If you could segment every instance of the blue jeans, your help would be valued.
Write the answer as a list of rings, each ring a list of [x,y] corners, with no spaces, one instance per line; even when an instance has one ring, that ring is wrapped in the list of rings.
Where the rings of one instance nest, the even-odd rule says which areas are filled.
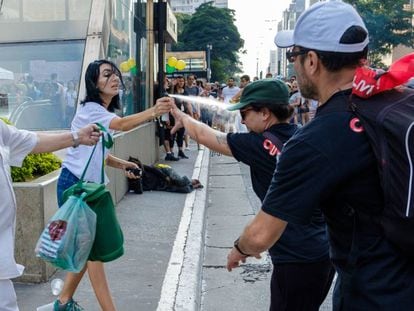
[[[75,184],[80,180],[66,168],[62,168],[60,175],[58,179],[57,188],[57,193],[58,205],[60,208],[63,204],[63,192],[70,187]]]

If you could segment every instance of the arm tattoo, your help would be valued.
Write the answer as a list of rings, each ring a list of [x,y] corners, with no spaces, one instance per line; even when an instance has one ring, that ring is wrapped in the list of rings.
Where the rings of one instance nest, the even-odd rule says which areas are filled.
[[[216,137],[218,144],[225,145],[227,145],[227,136],[222,134],[218,134],[217,136],[216,134]]]

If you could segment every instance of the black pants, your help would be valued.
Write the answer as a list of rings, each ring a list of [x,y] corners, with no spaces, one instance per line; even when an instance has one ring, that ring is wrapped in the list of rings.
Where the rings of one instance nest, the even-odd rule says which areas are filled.
[[[164,140],[168,142],[171,150],[171,152],[174,146],[174,142],[177,141],[177,146],[182,149],[183,145],[185,129],[184,128],[180,128],[175,134],[171,134],[171,129],[169,129],[165,128],[163,132]]]
[[[273,270],[271,282],[271,300],[270,311],[318,311],[321,304],[322,304],[328,293],[335,273],[335,271],[329,259],[321,262],[309,263],[297,263],[275,264]]]

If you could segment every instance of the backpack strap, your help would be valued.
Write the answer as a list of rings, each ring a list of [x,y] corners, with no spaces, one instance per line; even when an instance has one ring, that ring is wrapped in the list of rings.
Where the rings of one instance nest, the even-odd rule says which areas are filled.
[[[281,153],[281,151],[284,145],[282,141],[276,136],[269,131],[266,131],[262,133],[263,136],[271,141],[277,148]]]

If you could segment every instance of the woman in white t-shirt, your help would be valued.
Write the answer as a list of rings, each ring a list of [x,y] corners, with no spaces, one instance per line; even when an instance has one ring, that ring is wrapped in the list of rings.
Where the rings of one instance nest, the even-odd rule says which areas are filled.
[[[127,131],[144,122],[169,112],[174,103],[173,99],[166,97],[158,99],[156,105],[142,112],[121,118],[114,113],[115,109],[120,109],[120,98],[119,93],[120,87],[123,83],[120,71],[112,62],[105,60],[100,60],[90,63],[85,73],[86,97],[81,103],[77,110],[70,128],[75,131],[87,124],[94,123],[101,123],[111,135],[116,131]],[[116,310],[106,279],[103,263],[98,261],[88,261],[84,269],[79,273],[67,273],[64,286],[59,298],[55,301],[54,310],[83,310],[72,298],[76,289],[86,270],[88,270],[90,281],[102,310],[109,311]],[[63,192],[78,181],[84,169],[92,150],[90,146],[81,146],[74,148],[70,148],[62,165],[62,170],[58,182],[58,199],[59,205],[63,205],[62,198]],[[102,142],[99,142],[84,178],[87,181],[101,183],[102,150]],[[105,148],[105,156],[106,165],[124,170],[125,174],[128,178],[136,178],[128,169],[137,168],[137,164],[113,156]],[[104,183],[108,182],[107,175]]]

